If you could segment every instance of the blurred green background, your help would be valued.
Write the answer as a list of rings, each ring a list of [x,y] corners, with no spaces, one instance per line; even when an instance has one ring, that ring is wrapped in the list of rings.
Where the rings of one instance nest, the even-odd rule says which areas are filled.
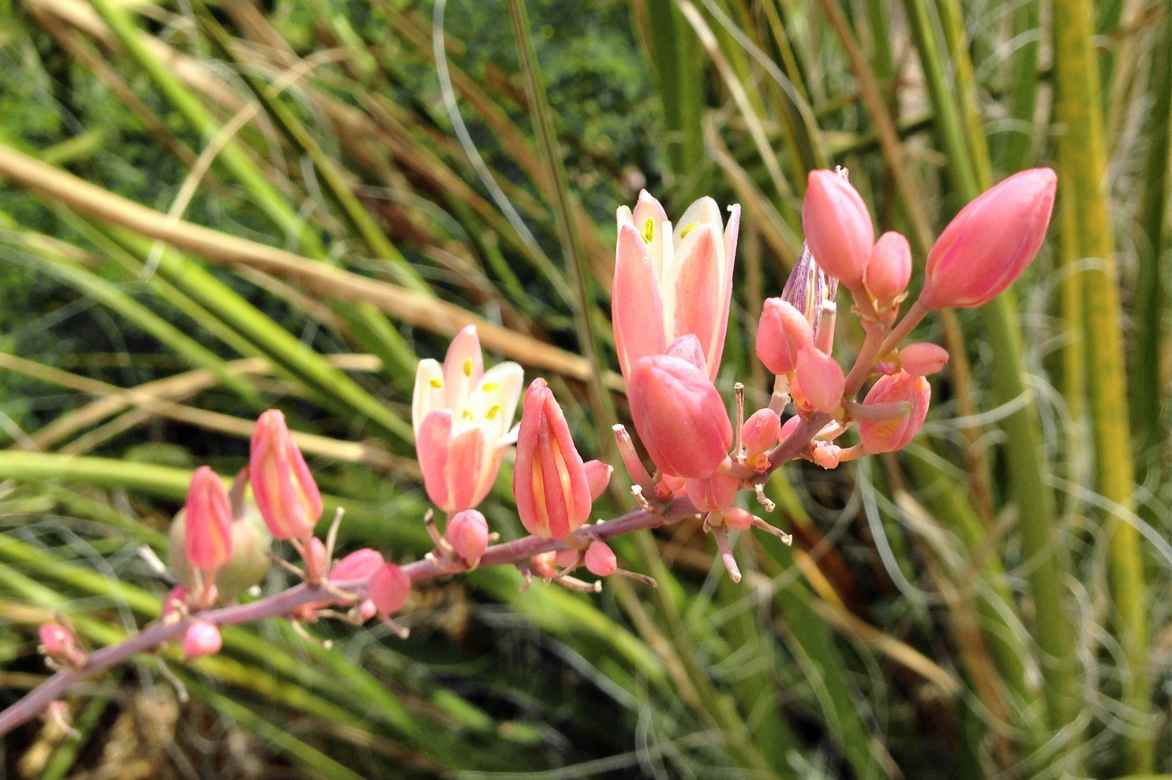
[[[846,165],[881,228],[905,232],[919,259],[959,206],[1007,173],[1041,164],[1059,170],[1059,201],[1043,255],[1012,292],[980,310],[942,315],[917,331],[952,351],[924,433],[909,450],[829,471],[792,465],[769,482],[776,522],[796,534],[792,551],[760,536],[738,545],[747,580],[733,586],[692,524],[624,540],[619,557],[661,581],[654,593],[616,582],[593,598],[538,584],[522,594],[516,571],[488,570],[420,589],[409,607],[410,640],[322,623],[308,628],[333,648],[305,641],[279,620],[225,631],[225,652],[189,666],[150,656],[95,681],[68,701],[77,736],[37,721],[4,738],[0,763],[6,777],[826,777],[1137,777],[1172,771],[1172,659],[1167,310],[1170,5],[1164,0],[727,0],[346,2],[0,0],[0,704],[8,704],[47,675],[35,648],[35,625],[60,611],[94,647],[155,619],[165,586],[137,552],[144,545],[163,553],[167,525],[199,463],[231,475],[245,462],[250,419],[272,404],[285,410],[332,505],[345,505],[344,550],[371,544],[402,560],[425,553],[424,497],[411,443],[409,399],[417,357],[440,357],[455,329],[476,320],[487,351],[552,381],[584,454],[607,456],[610,415],[626,418],[607,327],[615,209],[647,186],[677,216],[700,193],[744,206],[732,319],[719,386],[744,381],[755,409],[770,389],[751,347],[761,299],[777,293],[801,247],[800,204],[809,168]],[[506,469],[484,512],[506,539],[518,536]],[[857,327],[839,327],[839,354],[847,357],[860,341]],[[594,510],[604,517],[630,507],[618,491]],[[266,589],[289,581],[275,568]]]

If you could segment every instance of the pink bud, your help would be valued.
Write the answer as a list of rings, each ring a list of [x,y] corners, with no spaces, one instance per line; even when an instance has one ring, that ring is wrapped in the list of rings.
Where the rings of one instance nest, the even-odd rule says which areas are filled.
[[[165,618],[172,614],[177,614],[187,603],[189,592],[187,588],[181,585],[176,585],[165,595],[162,606],[161,615]]]
[[[332,566],[328,578],[333,582],[362,582],[368,580],[385,562],[381,553],[370,548],[362,548],[347,555]]]
[[[227,493],[220,478],[208,466],[203,466],[195,471],[190,482],[185,508],[185,552],[188,560],[193,566],[206,572],[213,572],[225,564],[232,555],[232,537],[231,533],[232,513]]]
[[[316,583],[326,574],[329,563],[325,544],[316,537],[311,537],[307,542],[304,549],[304,559],[306,567],[306,578],[309,582]]]
[[[596,459],[584,464],[592,502],[597,501],[606,490],[608,486],[614,470],[611,465]]]
[[[393,563],[387,562],[370,576],[367,587],[369,599],[375,604],[379,614],[383,617],[387,617],[398,612],[406,604],[411,588],[411,581],[403,569]]]
[[[305,539],[309,537],[322,512],[322,501],[314,479],[286,425],[284,417],[280,411],[271,409],[262,413],[252,434],[249,470],[254,496],[261,514],[273,537],[277,539]]]
[[[38,630],[39,640],[45,654],[54,658],[65,659],[77,651],[77,640],[70,630],[58,622],[50,622],[41,625]]]
[[[732,427],[723,400],[706,374],[687,361],[673,356],[662,355],[642,358],[633,371],[628,390],[631,413],[637,431],[653,462],[666,474],[690,478],[703,478],[714,472],[726,456],[732,441]]]
[[[920,300],[927,308],[974,307],[984,304],[1008,287],[1034,259],[1044,239],[1050,220],[1057,184],[1056,172],[1048,168],[1037,168],[1017,173],[997,184],[966,205],[954,218],[939,237],[929,253],[925,273],[925,281]]]
[[[617,570],[617,561],[615,553],[606,543],[600,540],[595,540],[588,547],[585,553],[584,562],[588,571],[599,577],[608,577]]]
[[[909,282],[912,268],[911,250],[907,239],[898,232],[891,231],[883,233],[872,248],[865,273],[864,283],[867,291],[874,299],[882,304],[889,304],[906,291]]]
[[[184,637],[183,648],[185,656],[190,659],[211,655],[219,652],[222,646],[222,639],[221,634],[217,626],[207,621],[198,620],[193,622],[187,629]]]
[[[555,555],[554,560],[557,566],[565,569],[576,568],[580,561],[580,551],[575,548],[567,548],[555,551]]]
[[[794,415],[789,418],[781,427],[778,438],[779,443],[785,442],[796,430],[802,423],[802,418],[798,415]]]
[[[755,463],[765,452],[775,446],[778,442],[781,426],[779,414],[768,408],[763,408],[751,415],[744,423],[742,430],[742,442],[748,462],[752,465],[760,465]]]
[[[450,519],[445,530],[445,538],[463,560],[471,566],[475,566],[483,555],[487,547],[489,534],[488,525],[482,513],[474,509],[459,512]]]
[[[865,397],[864,404],[887,404],[905,402],[909,404],[910,413],[892,418],[875,420],[859,419],[859,435],[864,451],[871,454],[897,451],[905,447],[920,430],[927,414],[931,393],[930,386],[925,378],[902,372],[882,377],[875,383]]]
[[[857,286],[862,280],[875,238],[871,217],[860,195],[845,178],[830,170],[817,170],[809,172],[808,187],[803,204],[802,219],[806,240],[817,263],[830,274],[849,287]]]
[[[739,486],[739,480],[734,477],[718,473],[708,478],[687,480],[685,487],[687,495],[699,512],[706,513],[716,511],[720,511],[729,507],[735,502]]]
[[[805,347],[813,343],[813,329],[805,315],[790,303],[779,298],[769,298],[764,303],[756,337],[756,354],[771,373],[778,375],[790,373],[794,370],[799,352]]]
[[[823,443],[821,442],[816,444],[813,450],[812,457],[814,463],[824,469],[831,470],[837,468],[840,464],[842,449],[836,445],[829,443]]]
[[[845,378],[841,368],[832,357],[813,347],[808,347],[800,352],[797,362],[794,385],[791,389],[795,399],[816,411],[827,413],[833,413],[841,403],[845,385]]]
[[[914,376],[926,376],[937,373],[942,370],[949,360],[949,354],[947,350],[935,344],[927,342],[917,342],[904,347],[899,353],[899,362],[904,371]]]
[[[521,522],[532,535],[562,539],[588,520],[592,503],[589,483],[583,461],[577,451],[562,411],[546,382],[539,378],[531,383],[525,394],[516,453],[513,488]]]

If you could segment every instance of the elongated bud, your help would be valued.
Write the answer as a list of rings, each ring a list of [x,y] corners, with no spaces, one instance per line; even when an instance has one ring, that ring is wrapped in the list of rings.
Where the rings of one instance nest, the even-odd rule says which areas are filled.
[[[767,408],[763,408],[755,412],[746,420],[742,429],[742,441],[747,459],[751,462],[778,443],[781,426],[779,413]]]
[[[903,348],[899,353],[899,361],[903,370],[914,376],[926,376],[937,373],[943,369],[950,357],[948,351],[938,345],[928,342],[917,342]]]
[[[583,461],[577,451],[561,409],[545,381],[539,378],[531,383],[525,394],[517,447],[513,486],[519,517],[530,534],[561,539],[571,533],[588,520],[592,502],[589,483]]]
[[[397,565],[387,562],[370,576],[368,582],[368,596],[378,610],[379,615],[385,618],[397,613],[405,605],[410,594],[411,582],[406,573]]]
[[[273,537],[277,539],[305,539],[309,537],[322,512],[322,501],[315,481],[287,427],[283,414],[279,410],[271,409],[262,413],[252,434],[249,470],[254,496],[262,516]]]
[[[584,557],[584,563],[588,571],[599,577],[606,577],[614,574],[617,569],[617,558],[612,549],[604,542],[600,540],[595,540],[587,547]]]
[[[992,187],[965,206],[942,232],[929,253],[920,301],[929,308],[974,307],[986,303],[1009,286],[1035,258],[1044,239],[1050,221],[1057,183],[1056,173],[1048,168],[1038,168],[1017,173]]]
[[[55,621],[42,624],[38,630],[38,636],[42,652],[54,660],[74,666],[79,666],[84,664],[85,657],[73,632],[61,623]]]
[[[226,563],[232,554],[232,539],[231,532],[232,514],[227,493],[218,475],[207,466],[202,466],[195,471],[190,483],[185,506],[185,550],[188,561],[197,568],[207,572],[214,572]]]
[[[703,513],[714,512],[719,512],[731,506],[735,501],[740,482],[737,478],[718,473],[710,477],[702,479],[688,479],[685,486],[687,495],[698,511]]]
[[[804,313],[788,302],[777,297],[765,300],[759,322],[756,338],[756,354],[769,371],[776,375],[788,374],[795,369],[798,353],[813,342],[813,328]]]
[[[832,413],[841,405],[845,384],[845,378],[840,365],[830,356],[812,347],[804,349],[799,355],[795,373],[795,382],[792,389],[795,399],[812,409],[819,412]]]
[[[470,566],[476,566],[487,548],[489,535],[488,524],[482,513],[476,510],[465,510],[454,515],[448,522],[445,532],[445,538],[460,557]]]
[[[930,385],[926,379],[902,371],[895,374],[882,377],[874,384],[865,397],[864,404],[886,404],[906,402],[911,406],[908,414],[892,418],[875,420],[859,419],[859,435],[864,451],[871,454],[897,451],[905,447],[921,429],[928,410],[931,392]]]
[[[723,401],[708,376],[686,360],[668,355],[644,357],[637,363],[628,388],[630,407],[636,429],[653,462],[666,474],[688,478],[703,478],[713,473],[727,455],[732,442],[732,426]]]
[[[611,465],[596,459],[588,461],[584,464],[592,502],[597,501],[606,490],[608,486],[614,470]]]
[[[190,659],[211,655],[218,653],[222,646],[222,639],[221,634],[217,626],[207,621],[198,620],[193,622],[187,629],[184,637],[183,648],[185,656]]]
[[[890,231],[880,236],[871,251],[866,270],[864,284],[868,293],[882,305],[888,305],[904,293],[910,280],[912,265],[911,250],[907,240],[901,233]]]
[[[815,259],[823,269],[849,287],[855,287],[861,283],[875,238],[871,217],[860,195],[846,179],[835,172],[827,170],[810,171],[808,179],[808,187],[803,204],[802,219],[806,240]]]

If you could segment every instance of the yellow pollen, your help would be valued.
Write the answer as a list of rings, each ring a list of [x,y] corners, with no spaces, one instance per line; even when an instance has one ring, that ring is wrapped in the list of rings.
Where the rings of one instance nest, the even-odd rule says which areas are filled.
[[[496,404],[489,408],[485,416],[487,420],[491,420],[495,418],[501,411],[501,405]]]
[[[486,393],[491,393],[496,392],[499,388],[499,384],[492,382],[490,382],[483,385],[482,391]]]
[[[644,240],[649,244],[653,239],[655,228],[654,218],[649,218],[644,222],[643,233]]]
[[[690,232],[696,227],[696,223],[690,223],[681,230],[680,237],[681,241],[682,240],[687,237]]]
[[[442,389],[443,385],[442,381],[438,378],[432,378],[429,383],[432,388],[437,389]]]
[[[467,377],[471,377],[473,370],[473,361],[469,358],[464,361],[462,366],[464,375]]]
[[[470,410],[466,409],[461,413],[462,418],[466,420],[470,420],[474,418],[474,416]]]

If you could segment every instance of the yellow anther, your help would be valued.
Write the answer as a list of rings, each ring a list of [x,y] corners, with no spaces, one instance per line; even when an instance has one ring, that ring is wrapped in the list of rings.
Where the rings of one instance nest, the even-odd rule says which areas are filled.
[[[437,389],[442,389],[443,385],[442,381],[438,378],[432,378],[429,383],[432,388]]]
[[[489,408],[485,416],[487,420],[491,420],[495,418],[501,411],[501,405],[496,404]]]
[[[492,393],[496,392],[499,388],[499,383],[490,382],[486,383],[482,386],[482,391],[486,393]]]
[[[473,372],[473,361],[469,358],[463,362],[463,372],[466,377],[471,377]]]
[[[649,218],[644,222],[643,233],[643,237],[646,242],[649,243],[653,240],[655,228],[654,218]]]
[[[696,225],[695,223],[690,223],[683,227],[680,234],[680,239],[682,240],[687,237],[690,232],[695,229]]]

